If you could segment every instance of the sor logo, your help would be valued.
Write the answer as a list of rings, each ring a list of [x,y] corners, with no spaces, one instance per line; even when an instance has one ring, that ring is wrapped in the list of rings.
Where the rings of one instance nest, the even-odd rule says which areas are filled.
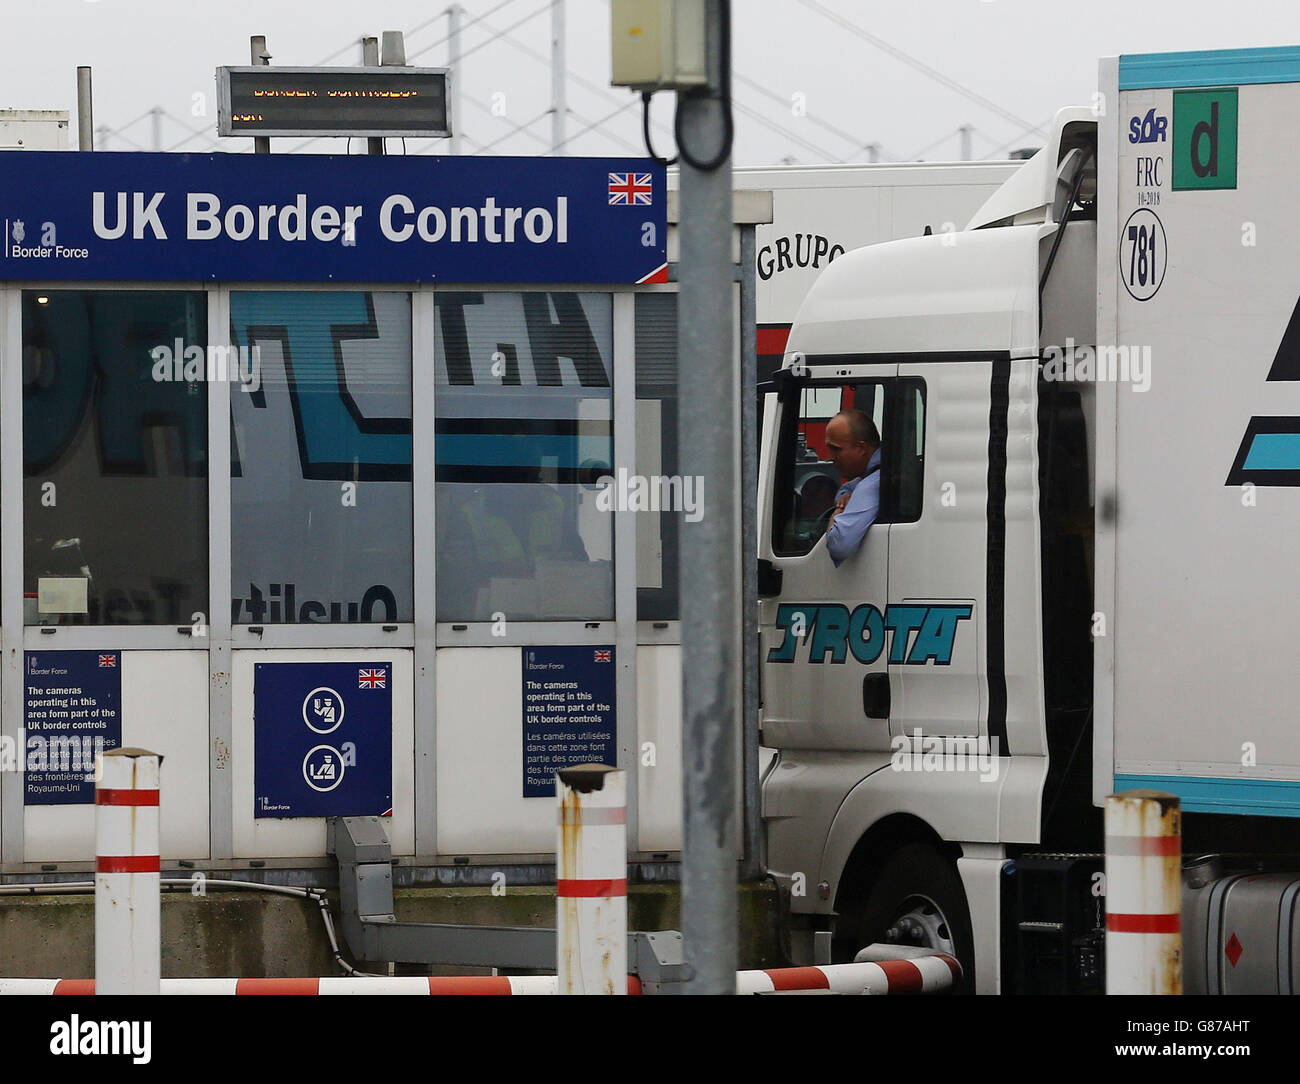
[[[1130,119],[1129,132],[1129,140],[1130,144],[1162,142],[1167,141],[1168,118],[1164,116],[1158,116],[1152,107],[1143,118],[1135,116]]]

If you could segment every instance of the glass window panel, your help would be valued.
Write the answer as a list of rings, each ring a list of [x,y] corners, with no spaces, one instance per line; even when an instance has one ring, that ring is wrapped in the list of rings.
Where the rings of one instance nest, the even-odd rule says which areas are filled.
[[[884,422],[887,384],[875,381],[803,387],[798,414],[785,411],[779,442],[774,509],[774,553],[785,556],[808,554],[826,530],[842,479],[826,448],[826,426],[839,411],[857,408],[872,417],[883,440],[882,457],[890,453]]]
[[[202,292],[103,291],[50,290],[22,293],[25,623],[66,625],[187,624],[208,612],[208,564],[206,364],[206,299]]]
[[[921,379],[905,378],[899,381],[899,439],[895,442],[897,450],[895,458],[898,481],[898,508],[893,522],[913,522],[919,520],[923,510],[924,474],[925,386]]]
[[[437,620],[488,621],[498,612],[511,620],[611,619],[613,615],[613,541],[611,511],[597,504],[602,491],[594,480],[610,472],[612,461],[612,302],[609,294],[474,292],[440,292],[435,295]]]
[[[647,293],[635,295],[635,333],[637,429],[636,472],[646,477],[678,475],[678,408],[677,297],[676,293]],[[669,511],[647,512],[637,514],[637,615],[639,620],[677,620],[679,616],[679,535],[682,513]]]
[[[232,342],[239,348],[245,378],[232,388],[232,621],[237,624],[290,623],[408,622],[413,621],[411,299],[405,292],[246,292],[231,295]]]

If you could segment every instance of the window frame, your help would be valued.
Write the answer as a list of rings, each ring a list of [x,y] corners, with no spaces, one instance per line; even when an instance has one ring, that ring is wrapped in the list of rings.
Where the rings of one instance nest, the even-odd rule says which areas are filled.
[[[926,381],[920,376],[865,372],[854,375],[844,373],[801,380],[795,386],[799,398],[783,401],[777,430],[771,523],[767,527],[773,555],[779,558],[799,558],[811,553],[824,534],[813,541],[807,550],[791,551],[784,546],[783,532],[792,512],[789,495],[794,493],[794,462],[792,448],[797,436],[801,411],[790,409],[793,402],[802,403],[804,390],[811,389],[852,386],[856,389],[860,385],[874,384],[883,387],[883,413],[880,510],[875,523],[886,524],[919,522],[924,514],[927,402]],[[916,488],[917,505],[913,513],[900,510],[903,478],[899,457],[889,454],[889,435],[901,431],[907,416],[907,397],[912,390],[920,392],[920,452],[918,457],[920,473]]]
[[[252,293],[361,294],[368,298],[380,293],[407,297],[409,305],[410,321],[411,477],[405,484],[411,488],[410,523],[412,549],[407,563],[411,574],[410,618],[394,621],[350,622],[252,621],[233,618],[230,623],[237,646],[278,647],[317,647],[412,646],[412,634],[421,596],[415,584],[419,546],[418,479],[421,464],[416,438],[417,397],[421,386],[417,373],[418,334],[421,326],[416,313],[418,292],[389,285],[383,288],[349,284],[289,284],[263,283],[255,287],[222,284],[223,341],[232,344],[232,305],[235,295]],[[234,475],[226,456],[222,478],[226,491],[223,506],[226,510],[225,529],[233,536],[235,530]],[[228,425],[234,427],[233,395],[240,394],[229,381],[211,397],[221,399]],[[236,562],[231,537],[226,538],[224,572],[231,582],[224,598],[231,598]],[[226,432],[224,447],[233,447],[233,432]],[[358,487],[363,494],[367,481],[362,478]],[[298,408],[294,406],[294,425],[298,425]],[[351,634],[324,630],[356,630]],[[384,636],[373,637],[375,630],[383,630]],[[370,635],[359,630],[372,630]]]
[[[85,650],[97,647],[144,648],[194,648],[192,622],[108,623],[67,625],[27,623],[23,601],[27,571],[27,512],[24,495],[27,483],[25,441],[27,404],[23,380],[24,295],[133,293],[201,296],[204,304],[204,354],[213,343],[215,295],[210,285],[190,283],[42,282],[13,281],[4,288],[4,311],[8,324],[4,346],[11,371],[2,392],[4,403],[3,426],[13,432],[17,453],[13,469],[5,471],[2,484],[5,492],[18,494],[15,503],[22,513],[18,518],[10,510],[3,521],[10,555],[6,560],[4,587],[17,575],[17,620],[13,622],[8,607],[3,608],[3,626],[21,630],[25,650]],[[213,607],[213,551],[210,538],[214,527],[212,498],[215,474],[211,451],[216,447],[212,425],[212,386],[206,379],[200,385],[203,390],[204,458],[202,475],[193,476],[203,482],[206,521],[202,543],[194,552],[203,555],[207,613],[203,613],[204,623],[210,627]],[[13,462],[12,445],[6,443],[6,458]]]

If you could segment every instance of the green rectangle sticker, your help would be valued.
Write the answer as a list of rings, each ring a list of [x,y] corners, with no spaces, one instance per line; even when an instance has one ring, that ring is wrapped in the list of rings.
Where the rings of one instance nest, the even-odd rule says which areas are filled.
[[[1237,87],[1175,91],[1173,105],[1173,167],[1172,186],[1174,190],[1207,189],[1235,189],[1237,185],[1238,115]]]

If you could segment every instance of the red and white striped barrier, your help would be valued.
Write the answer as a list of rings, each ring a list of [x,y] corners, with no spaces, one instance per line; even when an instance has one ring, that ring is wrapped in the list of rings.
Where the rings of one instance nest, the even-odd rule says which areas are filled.
[[[737,974],[737,994],[759,994],[803,990],[823,990],[840,994],[871,995],[932,993],[951,988],[962,976],[962,968],[957,960],[945,953],[917,958],[765,970],[743,971]]]
[[[556,995],[558,979],[554,976],[480,977],[468,976],[442,977],[377,977],[274,978],[189,978],[161,979],[162,995],[386,995],[390,996],[433,995]],[[39,979],[0,979],[0,995],[88,995],[96,992],[96,980]],[[626,993],[641,994],[640,981],[633,976],[627,976]]]
[[[95,967],[99,994],[158,994],[160,990],[160,913],[159,780],[160,756],[143,750],[122,748],[102,753],[97,764],[96,796]]]
[[[277,978],[206,978],[162,979],[160,984],[163,995],[484,995],[547,996],[559,993],[559,976],[471,977],[373,977]],[[759,994],[804,990],[824,990],[840,994],[909,994],[932,993],[951,988],[961,976],[960,964],[950,956],[940,954],[916,959],[747,971],[737,973],[737,994]],[[0,979],[0,995],[86,995],[95,993],[95,980],[43,979]],[[641,982],[634,976],[627,976],[622,991],[636,996],[641,993]]]
[[[627,959],[626,806],[625,772],[602,765],[590,764],[563,769],[557,773],[557,956],[558,990],[564,994],[621,994],[626,992]]]
[[[1176,796],[1151,790],[1136,790],[1108,796],[1105,809],[1106,945],[1107,994],[1182,994],[1182,965],[1181,900],[1182,896],[1180,803]]]

